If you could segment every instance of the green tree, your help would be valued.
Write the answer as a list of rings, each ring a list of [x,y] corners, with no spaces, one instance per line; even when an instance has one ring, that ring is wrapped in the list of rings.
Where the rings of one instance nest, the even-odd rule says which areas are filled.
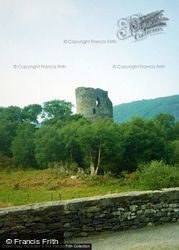
[[[33,105],[29,105],[25,107],[24,107],[22,112],[23,112],[26,122],[27,121],[31,122],[35,124],[38,124],[38,117],[41,113],[42,112],[42,108],[41,105],[37,104],[31,104]]]
[[[22,122],[24,119],[24,115],[21,108],[16,106],[10,106],[8,107],[1,107],[0,110],[0,120],[6,120],[10,122]]]
[[[84,168],[83,160],[84,154],[83,156],[83,151],[80,144],[81,132],[81,127],[86,125],[87,123],[88,122],[84,119],[82,118],[78,120],[76,120],[68,121],[65,126],[64,126],[59,129],[59,133],[62,141],[65,146],[64,151],[64,158],[68,161],[72,163],[73,162],[75,162],[82,167],[83,166]]]
[[[176,122],[174,128],[174,135],[175,139],[179,140],[179,122]]]
[[[46,102],[45,101],[43,108],[43,116],[45,120],[54,119],[52,120],[64,119],[70,117],[72,113],[72,104],[70,102],[66,102],[63,100],[54,100]]]
[[[20,107],[12,106],[6,108],[2,107],[0,109],[0,150],[3,154],[8,156],[12,156],[11,145],[13,140],[16,135],[16,131],[19,125],[27,121],[35,123],[37,122],[37,116],[40,111],[40,105],[39,105],[33,104],[35,105],[30,105],[22,109]]]
[[[0,110],[0,150],[2,153],[3,154],[7,156],[12,156],[12,154],[10,149],[12,141],[16,133],[16,132],[18,125],[19,124],[21,123],[24,117],[23,116],[21,108],[15,106],[11,106],[6,108],[5,107],[1,107]]]
[[[12,156],[11,149],[10,149],[13,139],[16,134],[16,131],[18,124],[19,123],[15,122],[9,121],[5,119],[0,119],[0,152],[4,155],[8,156]]]
[[[175,121],[175,117],[173,115],[161,113],[162,114],[157,115],[154,119],[155,121],[159,122],[159,123],[163,128],[166,134],[166,139],[169,140],[173,140],[175,137],[174,133]]]
[[[51,125],[45,125],[45,126],[37,130],[36,134],[35,135],[35,154],[38,165],[41,168],[47,167],[49,162],[56,162],[64,160],[63,156],[64,156],[64,146],[60,137],[60,135],[55,127]]]
[[[172,142],[173,147],[174,147],[173,162],[175,164],[179,164],[179,140],[176,140]]]
[[[143,120],[137,117],[130,122],[123,124],[119,125],[122,146],[124,150],[123,158],[122,162],[123,168],[130,171],[134,171],[140,162],[147,162],[153,160],[159,160],[163,159],[167,161],[171,159],[172,152],[172,148],[166,140],[165,133],[162,128],[162,125],[151,120]]]
[[[99,172],[115,170],[116,172],[116,167],[118,166],[119,160],[121,156],[121,149],[120,144],[118,140],[118,135],[117,126],[112,120],[108,119],[100,119],[87,124],[80,128],[80,142],[84,155],[86,164],[88,165],[90,169],[91,175],[97,175]]]
[[[35,149],[34,144],[34,140],[35,126],[29,123],[26,122],[21,124],[18,127],[16,135],[13,140],[11,148],[13,155],[14,158],[17,163],[26,167],[30,167],[28,166],[35,167],[36,165],[36,163],[34,149]]]
[[[156,115],[154,119],[158,121],[159,121],[160,124],[167,129],[170,129],[174,127],[175,123],[175,117],[173,115],[169,114],[161,113],[162,114]]]

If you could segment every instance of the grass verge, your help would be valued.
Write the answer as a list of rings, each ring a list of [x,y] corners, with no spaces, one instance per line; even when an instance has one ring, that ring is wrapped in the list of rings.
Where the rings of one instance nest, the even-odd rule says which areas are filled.
[[[99,176],[94,179],[92,179],[88,176],[78,179],[74,179],[69,176],[62,176],[58,175],[51,169],[47,169],[43,170],[29,170],[5,171],[1,171],[0,178],[0,207],[5,207],[28,204],[44,202],[51,201],[63,200],[76,198],[87,197],[112,193],[134,190],[130,185],[122,185],[121,180],[116,178],[104,177]]]

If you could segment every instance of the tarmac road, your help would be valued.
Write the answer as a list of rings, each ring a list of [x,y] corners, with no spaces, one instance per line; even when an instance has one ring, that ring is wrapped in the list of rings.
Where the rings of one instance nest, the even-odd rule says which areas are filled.
[[[70,243],[92,243],[92,250],[179,250],[179,223],[174,223],[172,224],[166,224],[158,226],[152,227],[147,227],[140,229],[130,230],[118,232],[102,234],[98,236],[93,236],[82,238],[78,238],[68,241]]]

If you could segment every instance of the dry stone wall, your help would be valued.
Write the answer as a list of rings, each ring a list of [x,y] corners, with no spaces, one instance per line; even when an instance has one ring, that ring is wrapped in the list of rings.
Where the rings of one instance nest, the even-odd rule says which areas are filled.
[[[25,206],[10,208],[5,208],[0,210],[0,236],[7,238],[7,235],[13,235],[18,236],[25,235],[31,235],[37,237],[45,236],[54,237],[55,235],[64,234],[64,237],[73,237],[86,236],[104,231],[114,231],[143,227],[149,225],[155,225],[167,222],[175,222],[179,220],[179,188],[172,188],[159,191],[153,191],[133,192],[107,195],[89,198],[76,199],[72,200]]]

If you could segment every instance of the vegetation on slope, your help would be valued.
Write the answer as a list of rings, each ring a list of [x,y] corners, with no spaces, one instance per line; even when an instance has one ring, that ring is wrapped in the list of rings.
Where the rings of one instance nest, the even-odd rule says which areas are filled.
[[[170,114],[174,116],[176,121],[179,121],[179,95],[175,95],[175,96],[162,97],[153,99],[146,100],[136,101],[130,103],[126,103],[114,106],[113,110],[114,116],[115,121],[122,123],[131,120],[133,116],[138,116],[144,119],[149,119],[155,117],[157,114],[164,113]]]

